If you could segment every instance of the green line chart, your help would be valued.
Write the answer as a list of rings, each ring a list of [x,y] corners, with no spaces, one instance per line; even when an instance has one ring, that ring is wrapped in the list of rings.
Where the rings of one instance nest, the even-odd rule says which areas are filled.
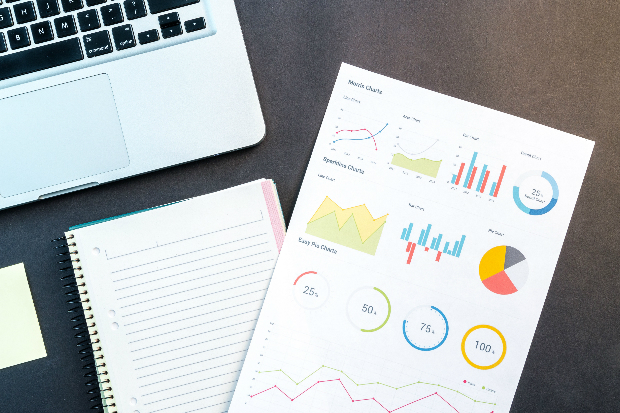
[[[281,369],[265,371],[258,371],[259,374],[273,373],[280,372],[296,385],[299,385],[323,369],[332,370],[342,374],[356,386],[378,385],[387,387],[395,390],[399,390],[405,388],[420,384],[435,386],[458,394],[468,399],[472,402],[490,405],[497,405],[493,403],[475,399],[457,390],[439,384],[420,381],[415,382],[401,386],[394,386],[379,382],[359,383],[343,371],[329,366],[323,365],[298,382]]]

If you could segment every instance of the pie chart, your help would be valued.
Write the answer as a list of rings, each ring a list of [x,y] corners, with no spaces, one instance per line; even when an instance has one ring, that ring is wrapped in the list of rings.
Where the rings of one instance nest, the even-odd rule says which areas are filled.
[[[513,294],[522,288],[526,283],[529,271],[527,261],[525,257],[520,251],[513,247],[509,246],[497,246],[486,252],[480,261],[479,270],[480,279],[487,289],[496,294],[505,295]]]

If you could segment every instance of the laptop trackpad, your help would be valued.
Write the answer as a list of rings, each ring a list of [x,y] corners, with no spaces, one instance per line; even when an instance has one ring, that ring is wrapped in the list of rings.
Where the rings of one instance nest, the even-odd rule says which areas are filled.
[[[7,197],[99,174],[128,166],[129,159],[108,75],[102,74],[91,77],[11,97],[0,100],[0,196]]]

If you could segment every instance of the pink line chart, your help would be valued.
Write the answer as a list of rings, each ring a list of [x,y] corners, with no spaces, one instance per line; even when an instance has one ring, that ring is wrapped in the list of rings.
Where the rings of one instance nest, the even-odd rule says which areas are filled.
[[[321,383],[338,382],[342,387],[351,401],[352,402],[371,401],[376,403],[388,413],[395,412],[405,407],[432,397],[439,397],[442,401],[456,412],[461,413],[437,392],[428,395],[391,410],[386,407],[372,396],[372,398],[354,399],[353,398],[339,377],[338,379],[326,380],[322,380],[318,381],[296,396],[292,398],[276,385],[250,396],[252,398],[274,389],[278,390],[280,392],[291,401],[294,401],[314,387]]]

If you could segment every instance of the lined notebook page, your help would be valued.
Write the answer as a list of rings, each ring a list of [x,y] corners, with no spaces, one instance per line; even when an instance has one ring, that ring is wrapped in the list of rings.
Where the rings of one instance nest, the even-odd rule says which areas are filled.
[[[260,181],[239,187],[73,231],[82,264],[118,412],[147,413],[226,412],[231,399],[274,267],[284,232],[282,220],[271,181]]]

